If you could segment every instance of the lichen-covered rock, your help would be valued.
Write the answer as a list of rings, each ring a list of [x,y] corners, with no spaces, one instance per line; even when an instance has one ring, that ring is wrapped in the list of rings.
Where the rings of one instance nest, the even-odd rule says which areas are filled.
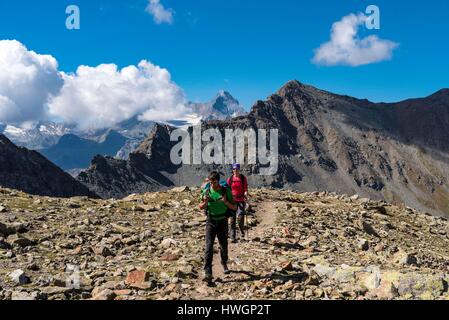
[[[434,299],[440,297],[447,289],[444,282],[444,278],[440,275],[431,275],[425,274],[409,273],[400,277],[398,285],[398,293],[402,296],[406,296],[406,297],[410,295],[414,298],[421,299]]]

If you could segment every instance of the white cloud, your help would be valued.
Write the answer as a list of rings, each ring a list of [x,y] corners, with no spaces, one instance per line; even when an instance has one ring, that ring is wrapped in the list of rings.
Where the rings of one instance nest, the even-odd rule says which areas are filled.
[[[176,84],[171,81],[171,77],[168,71],[143,60],[136,66],[129,66],[119,70],[115,64],[104,64],[96,67],[80,66],[75,74],[63,74],[65,82],[60,94],[49,101],[49,110],[51,115],[56,116],[69,123],[76,123],[80,130],[104,128],[108,127],[137,115],[141,115],[141,119],[160,121],[172,119],[188,112],[184,104],[185,100],[183,92]]]
[[[95,67],[85,66],[80,66],[75,73],[66,73],[59,71],[56,59],[48,55],[41,55],[29,50],[18,41],[0,41],[0,122],[24,127],[41,120],[58,120],[77,125],[79,130],[108,128],[122,121],[127,120],[137,115],[146,120],[161,121],[171,120],[189,113],[183,90],[172,81],[170,72],[143,59],[137,66],[133,65],[120,69],[114,64],[103,64]]]
[[[365,24],[367,17],[361,13],[357,15],[353,14],[344,17],[339,21],[333,24],[331,34],[331,38],[329,42],[323,44],[315,51],[315,55],[312,61],[316,64],[328,66],[342,65],[353,66],[353,67],[375,63],[391,59],[394,51],[398,46],[398,44],[389,40],[385,40],[373,35],[360,39],[358,36],[359,27]]]
[[[44,117],[46,112],[45,103],[50,95],[57,94],[63,84],[56,59],[49,55],[41,55],[27,49],[24,45],[17,41],[13,40],[2,40],[0,43],[0,122],[18,124]]]
[[[148,0],[149,2],[146,8],[146,12],[147,12],[153,16],[155,22],[158,24],[166,23],[171,24],[173,23],[173,10],[169,8],[170,9],[166,9],[160,2],[160,0]]]

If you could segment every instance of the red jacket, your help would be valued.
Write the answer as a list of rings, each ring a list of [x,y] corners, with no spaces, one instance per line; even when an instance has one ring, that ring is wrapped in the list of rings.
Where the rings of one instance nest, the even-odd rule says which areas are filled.
[[[232,176],[232,177],[227,180],[227,184],[232,187],[232,194],[235,202],[244,202],[246,201],[245,197],[245,193],[248,192],[248,182],[246,177],[244,178]]]

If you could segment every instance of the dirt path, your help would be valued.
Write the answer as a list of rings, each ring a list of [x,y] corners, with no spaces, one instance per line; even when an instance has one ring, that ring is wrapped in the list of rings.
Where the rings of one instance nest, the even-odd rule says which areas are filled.
[[[274,226],[276,221],[277,213],[276,203],[272,201],[265,201],[259,203],[254,206],[256,214],[257,225],[249,228],[248,231],[248,239],[245,241],[252,241],[255,237],[260,237],[267,228]],[[218,252],[214,254],[213,272],[214,278],[221,278],[225,277],[221,264],[220,253]],[[236,257],[240,256],[242,246],[238,244],[229,243],[229,257],[231,262],[229,266],[232,270],[232,260]],[[216,245],[217,249],[219,250],[217,243]]]

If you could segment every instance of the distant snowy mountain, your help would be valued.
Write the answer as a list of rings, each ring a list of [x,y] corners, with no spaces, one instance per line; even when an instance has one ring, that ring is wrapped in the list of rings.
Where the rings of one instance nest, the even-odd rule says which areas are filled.
[[[88,130],[80,131],[73,125],[48,121],[39,122],[25,128],[12,125],[0,123],[0,131],[15,144],[33,150],[37,150],[43,154],[50,160],[65,170],[75,173],[89,165],[90,161],[97,153],[104,156],[112,156],[120,159],[127,160],[132,152],[147,138],[156,123],[151,121],[141,121],[137,115],[112,127],[98,130]],[[179,118],[162,122],[173,127],[184,128],[199,124],[203,121],[228,119],[245,114],[243,107],[231,94],[225,91],[220,91],[212,101],[205,103],[189,103],[188,107],[191,109],[191,113]]]
[[[220,91],[212,101],[205,103],[188,103],[192,112],[182,117],[168,121],[164,121],[161,123],[180,128],[185,128],[197,125],[202,121],[217,120],[222,120],[229,119],[246,114],[242,105],[229,93],[225,91]],[[113,129],[129,139],[123,148],[117,153],[116,158],[127,160],[130,153],[134,151],[147,137],[149,133],[153,128],[155,124],[154,122],[147,122],[138,120],[138,116],[121,123]]]
[[[52,122],[39,122],[27,128],[22,128],[11,125],[4,124],[0,125],[0,133],[2,133],[15,144],[32,150],[36,150],[48,148],[56,144],[62,136],[71,132],[73,127],[64,124]]]
[[[225,91],[220,91],[217,95],[212,101],[205,103],[194,103],[192,101],[189,105],[193,112],[202,118],[203,121],[216,120],[225,120],[239,116],[245,115],[246,113],[243,107],[229,92]]]

